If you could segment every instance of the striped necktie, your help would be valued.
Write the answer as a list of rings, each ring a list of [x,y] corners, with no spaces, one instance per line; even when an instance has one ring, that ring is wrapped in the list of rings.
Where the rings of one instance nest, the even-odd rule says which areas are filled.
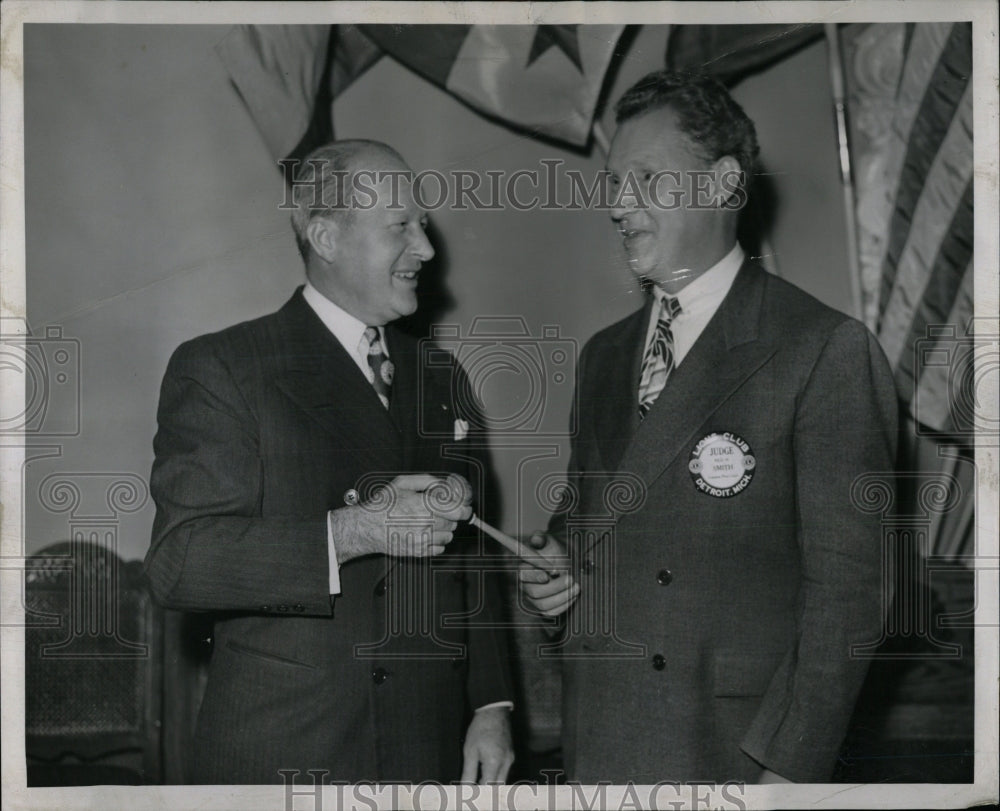
[[[649,410],[663,389],[667,379],[674,367],[674,343],[671,328],[672,321],[681,311],[681,306],[676,297],[665,296],[658,300],[659,315],[652,339],[644,354],[639,388],[638,405],[640,420],[644,419]]]
[[[394,365],[384,351],[379,331],[374,327],[367,327],[362,337],[362,346],[366,353],[368,365],[365,371],[368,379],[378,395],[384,407],[389,408],[389,399],[394,371]]]

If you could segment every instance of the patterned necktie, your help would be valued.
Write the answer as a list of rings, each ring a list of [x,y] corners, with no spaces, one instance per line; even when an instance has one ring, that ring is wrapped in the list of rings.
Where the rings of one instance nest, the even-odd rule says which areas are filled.
[[[639,388],[638,406],[640,420],[644,419],[649,410],[663,389],[666,381],[674,366],[674,343],[671,328],[671,322],[681,311],[681,305],[675,297],[665,295],[659,302],[659,315],[652,339],[644,354]]]
[[[394,369],[394,365],[384,352],[381,338],[378,329],[374,327],[367,327],[364,333],[361,346],[366,349],[368,365],[366,375],[379,397],[383,405],[388,408]]]

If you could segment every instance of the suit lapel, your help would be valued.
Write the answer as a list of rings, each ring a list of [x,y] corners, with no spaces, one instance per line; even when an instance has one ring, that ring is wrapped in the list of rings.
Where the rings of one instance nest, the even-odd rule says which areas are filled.
[[[629,318],[613,343],[611,350],[605,355],[597,372],[597,389],[605,401],[597,412],[597,434],[601,457],[604,467],[609,470],[617,469],[639,426],[638,407],[638,390],[645,335],[651,311],[652,297],[647,297],[646,304]]]
[[[299,291],[280,312],[277,341],[285,355],[285,371],[274,382],[291,401],[328,432],[339,439],[342,451],[353,455],[365,470],[380,471],[398,468],[401,462],[401,435],[374,390],[354,361],[308,305]]]
[[[440,443],[450,437],[441,431],[452,428],[448,422],[451,416],[447,389],[437,386],[421,354],[421,343],[389,324],[385,330],[387,349],[395,368],[388,414],[400,434],[402,467],[399,472],[428,473],[435,474],[441,471]],[[390,575],[405,559],[393,557],[386,561],[386,576]]]
[[[678,368],[673,371],[662,393],[636,431],[618,469],[633,472],[649,487],[676,458],[681,451],[693,443],[695,433],[718,408],[777,351],[777,346],[758,339],[766,279],[763,271],[746,261],[726,297]]]
[[[407,338],[390,324],[385,330],[388,353],[394,365],[394,374],[388,415],[401,434],[402,446],[403,470],[412,470],[418,444],[420,411],[422,405],[419,401],[419,377],[422,368],[418,354],[419,344]]]

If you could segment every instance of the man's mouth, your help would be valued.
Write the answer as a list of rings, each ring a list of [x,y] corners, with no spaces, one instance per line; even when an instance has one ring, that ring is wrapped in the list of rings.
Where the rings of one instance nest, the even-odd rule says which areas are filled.
[[[412,271],[397,271],[393,272],[393,276],[408,281],[417,281],[420,270],[414,270]]]
[[[623,229],[619,229],[624,242],[625,242],[626,246],[635,241],[647,233],[641,230],[624,228]]]

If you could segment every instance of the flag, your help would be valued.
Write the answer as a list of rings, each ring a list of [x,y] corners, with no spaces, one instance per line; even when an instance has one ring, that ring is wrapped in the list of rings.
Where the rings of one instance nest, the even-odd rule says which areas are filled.
[[[848,54],[849,113],[852,120],[852,155],[856,156],[857,209],[866,323],[875,331],[894,371],[900,401],[922,427],[946,433],[970,431],[972,416],[965,381],[971,380],[976,338],[971,330],[973,306],[973,154],[971,22],[870,25],[857,32]]]
[[[463,101],[478,112],[531,132],[579,146],[587,144],[600,92],[624,25],[361,25],[360,30],[396,60]]]
[[[382,54],[355,26],[349,25],[234,25],[215,49],[263,137],[270,153],[275,159],[304,157],[309,151],[333,138],[332,100],[377,60]]]
[[[333,136],[331,101],[385,53],[482,113],[531,132],[580,146],[586,144],[604,80],[624,25],[550,25],[528,26],[446,25],[310,25],[268,26],[235,25],[215,48],[275,159],[301,157]]]
[[[824,32],[822,24],[807,24],[785,25],[757,24],[735,25],[677,25],[672,28],[668,41],[665,64],[669,69],[708,73],[728,85],[734,84],[747,75],[763,69],[821,38]]]

